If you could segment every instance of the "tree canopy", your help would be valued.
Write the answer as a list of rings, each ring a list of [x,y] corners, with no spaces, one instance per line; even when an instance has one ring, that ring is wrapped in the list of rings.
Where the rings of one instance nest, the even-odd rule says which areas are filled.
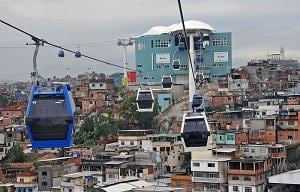
[[[9,163],[22,163],[26,161],[26,156],[23,151],[19,145],[17,145],[13,146],[10,150],[10,151],[4,159],[3,161]]]

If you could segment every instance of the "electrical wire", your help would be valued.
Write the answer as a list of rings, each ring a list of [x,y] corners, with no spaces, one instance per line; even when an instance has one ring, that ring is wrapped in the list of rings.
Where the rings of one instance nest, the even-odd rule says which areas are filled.
[[[181,5],[181,1],[179,0],[178,1],[178,5],[180,13],[181,20],[183,28],[183,32],[185,41],[186,48],[188,46],[187,39],[187,35],[185,26],[183,13]],[[192,64],[192,61],[191,56],[189,51],[188,50],[188,55],[191,69],[192,69],[193,78],[195,83],[196,83],[196,78],[194,72],[194,68]],[[194,45],[189,45],[192,46]]]
[[[46,44],[50,46],[55,47],[62,50],[75,54],[78,51],[74,51],[70,49],[63,47],[47,41],[37,37],[32,34],[21,29],[17,27],[2,20],[0,20],[0,22],[22,33],[26,34],[26,35],[31,37],[33,41],[35,41],[37,43]],[[106,61],[90,56],[83,54],[81,54],[81,57],[83,57],[99,62],[103,63],[107,65],[113,66],[118,68],[130,70],[136,71],[137,70],[126,67],[121,66],[110,62]]]

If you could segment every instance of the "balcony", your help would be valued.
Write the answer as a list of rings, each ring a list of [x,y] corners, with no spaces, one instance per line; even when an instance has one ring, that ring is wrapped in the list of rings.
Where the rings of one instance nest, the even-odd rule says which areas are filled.
[[[287,152],[283,151],[285,152],[272,153],[271,158],[283,158],[287,157]]]
[[[194,189],[191,191],[196,192],[221,192],[221,190],[217,189]]]
[[[29,182],[25,183],[15,183],[15,187],[18,188],[34,188],[38,186],[38,183],[36,182]]]
[[[254,175],[258,174],[263,173],[263,169],[249,170],[241,170],[229,169],[228,172],[228,174],[241,175]]]
[[[192,182],[196,182],[207,183],[224,183],[226,182],[225,178],[217,178],[201,177],[192,177]]]

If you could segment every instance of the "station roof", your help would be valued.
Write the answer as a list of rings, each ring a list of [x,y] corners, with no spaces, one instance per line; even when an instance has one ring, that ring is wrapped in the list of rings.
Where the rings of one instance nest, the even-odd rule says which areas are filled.
[[[151,35],[158,35],[172,33],[179,31],[181,31],[183,27],[182,28],[182,23],[178,23],[168,26],[155,26],[150,29],[146,32],[136,37]],[[214,28],[208,24],[201,21],[195,20],[189,20],[184,22],[186,30],[194,30],[207,31],[205,32],[210,33],[215,30],[214,29]]]

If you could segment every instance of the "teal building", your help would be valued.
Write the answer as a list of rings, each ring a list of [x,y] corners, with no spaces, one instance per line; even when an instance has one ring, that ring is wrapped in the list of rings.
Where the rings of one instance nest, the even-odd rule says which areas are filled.
[[[188,52],[190,48],[190,34],[193,34],[195,55],[194,66],[195,71],[203,73],[205,78],[210,82],[216,82],[218,78],[227,74],[232,69],[232,38],[230,32],[217,32],[209,25],[200,21],[191,20],[185,22],[186,27],[188,34],[187,45],[185,44],[181,28],[181,24],[176,24],[165,27],[163,26],[157,26],[152,28],[142,35],[135,37],[135,55],[137,75],[137,80],[139,84],[156,85],[161,84],[161,82],[163,75],[171,75],[174,83],[177,84],[184,84],[188,85],[188,67],[189,63],[188,56]]]

